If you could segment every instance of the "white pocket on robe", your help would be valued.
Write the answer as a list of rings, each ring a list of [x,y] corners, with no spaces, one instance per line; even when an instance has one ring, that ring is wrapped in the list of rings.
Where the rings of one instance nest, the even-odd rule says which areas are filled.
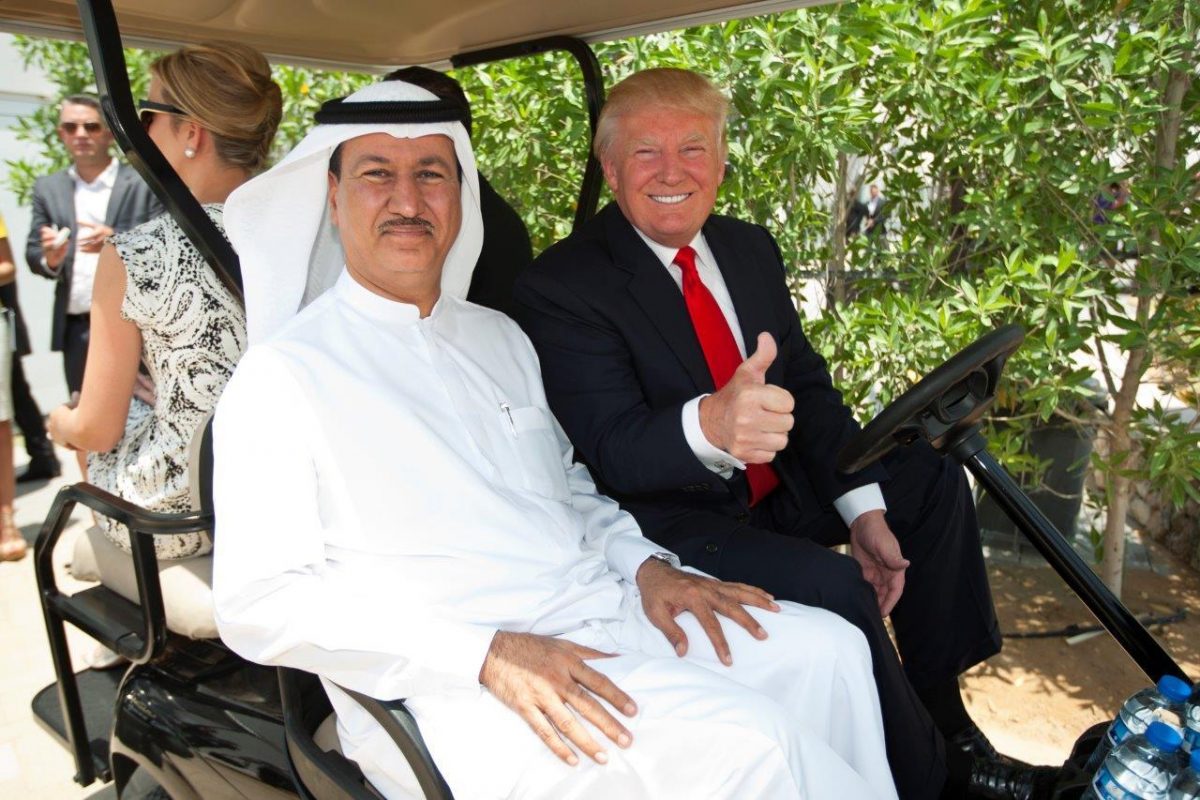
[[[555,433],[553,419],[547,411],[537,406],[511,408],[511,421],[521,467],[524,488],[557,501],[567,502],[570,496],[562,454],[559,449],[559,442]]]

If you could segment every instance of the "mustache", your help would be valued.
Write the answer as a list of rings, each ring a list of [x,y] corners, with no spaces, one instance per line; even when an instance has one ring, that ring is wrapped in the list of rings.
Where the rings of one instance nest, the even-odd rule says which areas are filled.
[[[406,226],[421,226],[429,233],[433,233],[434,227],[432,223],[420,217],[414,217],[398,216],[380,223],[377,227],[377,233],[383,233],[391,229]]]

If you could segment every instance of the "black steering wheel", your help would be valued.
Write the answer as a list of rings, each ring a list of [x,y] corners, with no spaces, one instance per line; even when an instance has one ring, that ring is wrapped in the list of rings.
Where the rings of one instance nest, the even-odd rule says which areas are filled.
[[[974,427],[993,402],[1003,368],[1008,358],[1024,340],[1024,329],[1017,325],[1007,325],[984,335],[942,364],[892,402],[844,446],[837,458],[837,469],[844,473],[856,472],[870,465],[898,445],[909,445],[922,438],[939,450],[959,440],[962,435]]]

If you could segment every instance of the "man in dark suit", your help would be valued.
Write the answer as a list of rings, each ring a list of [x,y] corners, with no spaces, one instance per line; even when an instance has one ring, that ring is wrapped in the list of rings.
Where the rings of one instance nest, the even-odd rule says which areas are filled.
[[[550,405],[600,485],[637,518],[647,536],[677,553],[684,562],[722,579],[758,585],[779,597],[833,610],[861,628],[871,646],[893,772],[901,797],[1030,798],[1045,795],[1056,771],[1013,763],[998,755],[965,713],[956,676],[999,650],[1000,640],[965,475],[927,448],[907,448],[857,475],[840,475],[833,466],[837,452],[858,429],[825,365],[803,335],[778,246],[764,228],[710,214],[724,173],[726,100],[705,78],[683,70],[647,70],[614,87],[598,125],[595,148],[617,202],[544,254],[517,280],[517,318],[538,350]],[[904,666],[890,642],[882,618],[890,614]],[[849,543],[852,557],[827,548]]]
[[[868,236],[876,237],[884,233],[886,221],[886,202],[877,184],[870,184],[869,189],[869,196],[865,205],[865,231]]]
[[[62,101],[57,133],[71,155],[72,167],[38,179],[34,186],[31,230],[26,243],[26,262],[34,272],[57,282],[52,325],[52,349],[63,353],[66,380],[70,393],[81,389],[88,344],[92,282],[99,252],[107,237],[118,231],[125,231],[161,213],[163,208],[132,167],[118,162],[109,151],[114,139],[104,122],[97,99],[77,94]]]

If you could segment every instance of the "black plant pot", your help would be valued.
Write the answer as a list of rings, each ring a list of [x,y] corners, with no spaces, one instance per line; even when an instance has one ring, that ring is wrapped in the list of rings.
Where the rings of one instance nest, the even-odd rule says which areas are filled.
[[[1094,432],[1090,427],[1082,427],[1063,422],[1051,422],[1036,427],[1030,432],[1029,451],[1041,461],[1049,462],[1040,485],[1028,493],[1036,505],[1069,541],[1074,541],[1082,499],[1084,482],[1093,446]],[[1016,536],[1017,528],[987,493],[981,492],[976,504],[980,528],[985,535]],[[1029,476],[1023,476],[1024,485],[1029,485]]]

